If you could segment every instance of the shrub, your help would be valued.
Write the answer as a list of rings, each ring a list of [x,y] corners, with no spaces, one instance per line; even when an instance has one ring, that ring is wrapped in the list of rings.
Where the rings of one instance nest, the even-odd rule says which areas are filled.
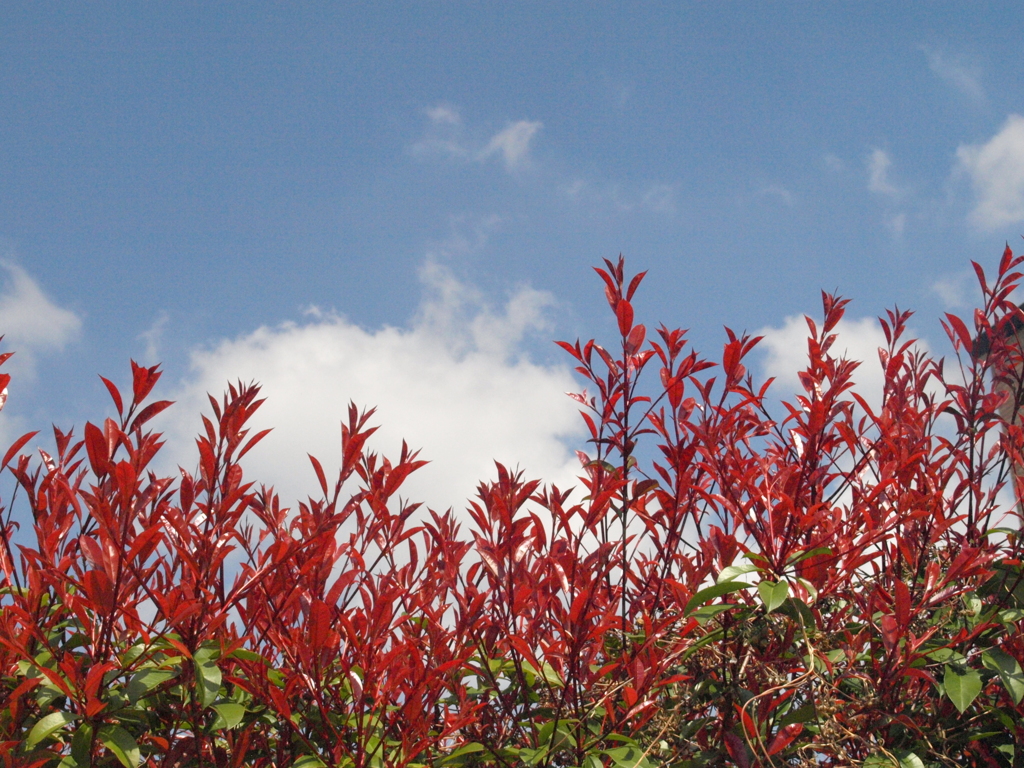
[[[831,354],[845,300],[823,293],[823,319],[809,322],[808,364],[799,374],[803,390],[772,417],[768,383],[755,382],[743,363],[759,340],[730,332],[718,364],[688,349],[684,331],[635,324],[631,302],[644,274],[627,279],[622,258],[598,270],[619,329],[614,346],[561,342],[594,393],[574,394],[590,433],[588,453],[580,453],[582,501],[498,465],[496,481],[482,483],[465,519],[394,501],[404,480],[423,463],[405,445],[395,461],[366,450],[372,412],[349,408],[336,478],[311,457],[319,488],[306,501],[286,510],[272,490],[244,478],[240,460],[266,433],[251,435],[245,426],[260,404],[257,385],[233,385],[203,419],[196,472],[161,478],[149,468],[162,444],[148,422],[171,403],[149,400],[160,370],[133,365],[130,402],[105,378],[117,416],[86,426],[80,439],[54,428],[54,454],[18,455],[35,433],[14,441],[1,462],[16,480],[0,529],[0,752],[5,765],[311,766],[911,766],[1014,765],[1024,736],[1024,586],[1018,510],[1000,501],[1015,494],[1013,466],[1024,464],[1022,427],[1000,421],[998,409],[1023,389],[1021,381],[987,384],[986,371],[1021,371],[1021,351],[1004,331],[1024,314],[1008,301],[1022,262],[1007,249],[992,287],[978,267],[984,301],[970,329],[954,315],[944,321],[957,363],[929,358],[905,337],[909,313],[893,311],[881,320],[888,346],[879,352],[885,375],[882,403],[875,409],[853,388],[857,363]],[[970,355],[978,337],[991,347],[985,358]],[[18,534],[15,510],[33,529]]]

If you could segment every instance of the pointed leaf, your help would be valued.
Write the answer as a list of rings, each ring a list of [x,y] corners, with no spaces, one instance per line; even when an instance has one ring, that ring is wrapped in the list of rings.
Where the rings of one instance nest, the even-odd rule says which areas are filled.
[[[998,674],[1004,686],[1016,705],[1019,704],[1024,696],[1024,672],[1016,658],[998,648],[988,648],[982,655],[982,661],[984,666]]]
[[[943,684],[948,697],[961,714],[968,708],[981,691],[982,687],[982,680],[980,674],[975,670],[965,668],[958,664],[947,664],[944,675]]]
[[[114,403],[119,415],[123,415],[123,404],[121,396],[116,386],[109,380],[101,376],[100,377],[107,389]]]
[[[621,299],[617,302],[616,309],[616,313],[619,331],[623,337],[627,337],[632,329],[633,325],[633,309],[629,301]]]
[[[21,450],[28,441],[38,434],[38,431],[34,431],[23,435],[11,444],[4,456],[0,467],[6,467],[14,456]]]
[[[220,715],[213,725],[214,729],[232,730],[240,724],[245,715],[246,709],[243,705],[236,702],[220,702],[211,707]]]
[[[98,735],[101,741],[118,759],[126,768],[138,768],[142,762],[141,752],[135,739],[122,727],[115,725],[106,725],[99,729]]]
[[[311,454],[307,454],[317,476],[324,498],[328,500],[329,496],[328,487],[324,471],[321,464],[318,459]]]
[[[788,583],[784,581],[776,583],[767,580],[758,583],[758,593],[766,609],[769,613],[775,610],[781,606],[789,596],[789,587]]]
[[[768,756],[774,755],[781,751],[791,744],[796,737],[803,731],[804,726],[800,723],[792,723],[779,729],[768,748]]]
[[[148,421],[170,406],[174,404],[173,401],[164,400],[154,402],[144,408],[134,419],[128,431],[132,431],[139,428]]]
[[[750,588],[752,585],[743,582],[735,581],[730,581],[719,583],[698,591],[688,602],[684,610],[684,614],[688,614],[695,608],[712,599],[728,594]]]
[[[31,749],[37,744],[79,717],[73,714],[61,711],[57,711],[49,714],[42,718],[34,725],[25,742],[26,749]]]
[[[216,662],[220,652],[218,648],[205,647],[198,649],[193,658],[195,670],[197,690],[201,703],[205,706],[211,705],[217,698],[220,690],[222,679],[222,674]]]

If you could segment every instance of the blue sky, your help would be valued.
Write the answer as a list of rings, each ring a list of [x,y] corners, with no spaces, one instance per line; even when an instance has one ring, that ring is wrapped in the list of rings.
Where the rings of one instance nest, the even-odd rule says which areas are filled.
[[[610,335],[612,327],[592,265],[623,252],[632,268],[651,270],[637,307],[643,321],[688,327],[696,347],[715,355],[728,327],[768,333],[759,373],[782,373],[800,353],[800,314],[817,312],[822,287],[854,299],[845,336],[852,354],[872,359],[878,336],[870,320],[894,304],[918,310],[913,329],[939,355],[949,352],[937,321],[943,311],[967,313],[977,297],[968,260],[994,267],[1005,241],[1018,249],[1024,228],[1023,18],[1014,4],[755,3],[571,4],[567,3],[247,4],[10,4],[0,9],[0,254],[4,259],[0,322],[19,360],[0,434],[103,417],[107,407],[98,372],[126,383],[129,358],[166,365],[161,394],[182,401],[164,421],[174,462],[188,463],[185,435],[196,428],[203,393],[236,378],[257,378],[267,385],[266,423],[279,427],[273,444],[251,464],[296,494],[313,479],[304,464],[307,449],[332,462],[344,402],[381,406],[383,449],[406,436],[436,462],[419,489],[435,505],[459,504],[492,457],[550,476],[571,476],[570,447],[579,436],[564,390],[573,386],[569,367],[550,339]]]

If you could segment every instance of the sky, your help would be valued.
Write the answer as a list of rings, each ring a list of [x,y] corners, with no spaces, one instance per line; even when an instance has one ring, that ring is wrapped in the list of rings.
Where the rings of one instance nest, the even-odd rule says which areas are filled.
[[[192,468],[200,411],[233,380],[259,380],[267,397],[256,426],[276,429],[245,463],[251,478],[276,484],[288,501],[315,492],[307,451],[336,467],[346,403],[377,408],[375,448],[396,455],[404,438],[432,463],[409,482],[408,494],[437,508],[462,507],[478,481],[494,477],[494,459],[563,485],[572,483],[584,434],[567,391],[583,386],[552,339],[614,339],[614,324],[591,266],[623,253],[630,271],[650,271],[635,303],[639,322],[686,327],[695,348],[718,356],[728,328],[765,335],[753,371],[791,388],[803,348],[803,314],[820,315],[821,289],[853,299],[840,336],[871,382],[881,335],[874,318],[895,305],[915,310],[913,332],[938,356],[952,353],[938,320],[947,310],[967,317],[980,298],[969,261],[994,269],[1005,243],[1024,248],[1024,17],[1013,3],[514,3],[11,3],[0,5],[0,327],[14,380],[0,422],[0,443],[28,430],[99,422],[113,411],[98,374],[128,387],[130,359],[164,366],[157,396],[178,402],[154,424],[168,435],[164,466]]]

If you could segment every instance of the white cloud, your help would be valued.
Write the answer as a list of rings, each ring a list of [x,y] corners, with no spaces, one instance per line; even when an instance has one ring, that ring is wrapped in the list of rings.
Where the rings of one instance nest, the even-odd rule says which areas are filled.
[[[765,197],[773,197],[790,207],[794,205],[794,199],[792,193],[787,189],[781,185],[773,184],[764,187],[758,191],[758,195]]]
[[[979,145],[962,145],[956,150],[960,169],[969,174],[978,201],[970,216],[971,222],[983,229],[992,229],[1024,221],[1024,117],[1014,114],[1009,116],[1001,130],[986,143]]]
[[[529,161],[531,142],[542,126],[542,122],[523,120],[513,122],[484,142],[479,135],[467,137],[461,116],[457,109],[449,105],[439,104],[425,110],[428,123],[422,138],[410,147],[412,155],[422,157],[441,155],[467,162],[473,161],[482,163],[498,156],[509,173],[525,168]]]
[[[541,122],[521,120],[509,125],[504,129],[493,136],[485,147],[478,153],[478,159],[485,160],[495,155],[500,155],[507,170],[514,171],[522,167],[528,159],[530,144],[534,136],[542,126]]]
[[[885,219],[886,224],[895,236],[899,237],[902,236],[905,230],[907,218],[906,214],[901,212],[890,216]]]
[[[79,336],[82,324],[80,318],[73,312],[58,306],[49,299],[34,279],[22,267],[7,261],[0,261],[0,265],[7,273],[7,280],[0,297],[0,334],[4,335],[4,349],[17,352],[6,367],[29,377],[34,376],[36,355],[40,352],[59,351]]]
[[[881,404],[884,381],[884,373],[880,363],[878,350],[887,346],[884,334],[877,319],[867,317],[859,319],[842,319],[833,332],[838,336],[829,353],[833,356],[856,360],[862,363],[854,372],[855,390],[875,409]],[[764,337],[760,347],[766,352],[764,367],[766,376],[776,378],[773,388],[777,396],[787,400],[794,393],[804,394],[797,373],[807,367],[807,340],[809,332],[804,316],[787,317],[781,328],[767,327],[760,329],[757,334]],[[928,346],[920,340],[917,346],[926,351]]]
[[[426,113],[430,122],[436,125],[461,125],[461,117],[459,113],[455,108],[442,104],[427,109]]]
[[[900,190],[892,183],[889,177],[889,172],[892,162],[888,154],[882,149],[874,148],[867,161],[868,179],[868,189],[872,192],[894,197],[900,194]]]
[[[833,153],[827,153],[822,156],[822,161],[826,168],[834,172],[841,172],[845,170],[846,166],[845,161],[837,155]]]
[[[964,95],[976,101],[984,101],[985,95],[981,82],[981,72],[979,67],[966,64],[960,57],[949,58],[938,51],[927,46],[919,46],[927,58],[930,70],[955,89]]]
[[[672,184],[652,184],[644,193],[641,199],[640,206],[648,209],[656,213],[668,214],[672,214],[676,212],[675,196],[675,189]]]
[[[161,309],[150,328],[138,335],[137,339],[145,342],[144,358],[150,365],[159,362],[160,354],[160,346],[165,328],[169,320],[169,314]]]
[[[965,272],[955,275],[947,275],[936,280],[931,287],[932,292],[938,295],[947,308],[960,308],[968,306],[967,296],[968,284],[970,276]]]
[[[364,329],[333,313],[312,312],[309,322],[266,327],[193,353],[191,374],[181,385],[169,434],[172,459],[189,468],[195,461],[189,437],[199,426],[198,412],[209,411],[205,393],[221,393],[229,381],[260,381],[266,402],[256,416],[257,427],[275,429],[245,460],[248,477],[276,485],[285,504],[314,493],[318,485],[305,453],[317,455],[327,472],[340,461],[340,424],[350,402],[379,409],[371,421],[381,428],[371,439],[373,449],[396,457],[403,438],[432,463],[415,473],[403,488],[402,496],[438,509],[462,508],[481,480],[495,478],[493,460],[524,469],[527,475],[571,487],[579,466],[565,443],[581,434],[575,405],[564,393],[578,389],[567,366],[540,366],[517,354],[526,333],[546,327],[544,311],[553,301],[548,293],[521,287],[499,311],[488,307],[479,293],[458,281],[448,269],[429,260],[421,273],[427,294],[415,319],[407,328]]]
[[[671,216],[677,212],[677,185],[660,182],[651,182],[641,188],[633,187],[623,189],[622,185],[615,183],[595,183],[579,177],[558,185],[557,192],[566,199],[576,204],[590,207],[596,210],[611,208],[620,213],[648,212]]]

